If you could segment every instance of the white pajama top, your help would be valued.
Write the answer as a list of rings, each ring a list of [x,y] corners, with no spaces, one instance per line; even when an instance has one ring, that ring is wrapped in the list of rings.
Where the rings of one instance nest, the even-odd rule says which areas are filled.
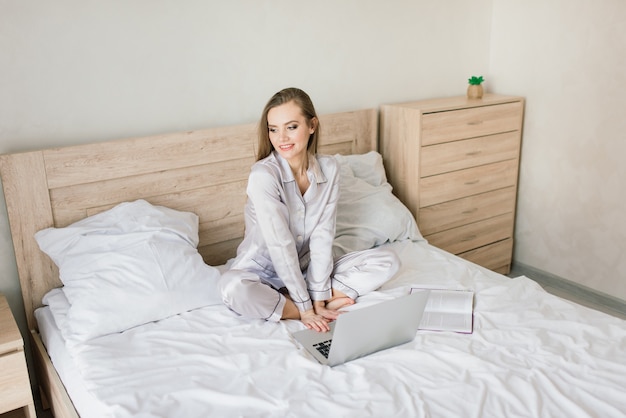
[[[255,272],[262,279],[277,288],[286,287],[291,298],[301,312],[312,309],[312,300],[328,300],[331,296],[331,275],[333,267],[332,245],[335,233],[336,211],[339,192],[339,169],[337,161],[331,156],[309,156],[308,177],[310,185],[307,191],[302,195],[288,163],[275,150],[271,155],[253,165],[248,181],[247,192],[248,199],[245,208],[245,236],[237,251],[237,256],[230,268]]]

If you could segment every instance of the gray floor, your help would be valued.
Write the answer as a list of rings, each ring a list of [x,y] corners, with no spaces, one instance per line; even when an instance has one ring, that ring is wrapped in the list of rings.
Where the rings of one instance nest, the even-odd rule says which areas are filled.
[[[608,314],[622,319],[626,319],[626,308],[623,303],[600,296],[596,293],[585,289],[562,280],[548,277],[540,273],[514,264],[509,277],[517,277],[523,275],[537,282],[547,291],[552,294],[582,305]]]

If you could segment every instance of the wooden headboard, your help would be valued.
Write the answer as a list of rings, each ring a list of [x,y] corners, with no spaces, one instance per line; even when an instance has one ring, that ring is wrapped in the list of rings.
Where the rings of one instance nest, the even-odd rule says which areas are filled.
[[[29,329],[37,329],[34,313],[45,293],[52,288],[61,286],[56,266],[39,248],[34,238],[35,232],[51,226],[62,227],[110,208],[121,202],[144,199],[153,204],[196,213],[200,217],[199,251],[207,264],[220,265],[234,256],[244,231],[243,210],[246,198],[245,189],[249,170],[255,159],[256,124],[243,125],[104,142],[4,155],[0,155],[0,170]],[[377,149],[378,114],[375,108],[320,116],[321,134],[318,152],[325,154],[359,154]]]

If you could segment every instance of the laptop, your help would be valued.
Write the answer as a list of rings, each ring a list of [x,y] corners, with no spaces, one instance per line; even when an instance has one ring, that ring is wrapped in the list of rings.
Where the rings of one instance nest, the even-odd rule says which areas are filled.
[[[323,333],[307,329],[293,333],[294,338],[322,364],[331,366],[335,366],[373,353],[382,350],[406,343],[415,338],[430,291],[425,290],[363,308],[343,313],[334,321],[330,325],[331,331]]]

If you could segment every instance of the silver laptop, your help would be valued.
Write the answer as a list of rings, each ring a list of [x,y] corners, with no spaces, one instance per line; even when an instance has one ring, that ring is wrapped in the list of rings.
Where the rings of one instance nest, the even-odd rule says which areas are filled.
[[[341,314],[336,321],[332,322],[330,331],[323,333],[307,329],[293,333],[294,338],[316,358],[322,364],[332,366],[339,365],[384,349],[390,348],[414,340],[430,291],[424,290],[411,294],[363,308]]]

